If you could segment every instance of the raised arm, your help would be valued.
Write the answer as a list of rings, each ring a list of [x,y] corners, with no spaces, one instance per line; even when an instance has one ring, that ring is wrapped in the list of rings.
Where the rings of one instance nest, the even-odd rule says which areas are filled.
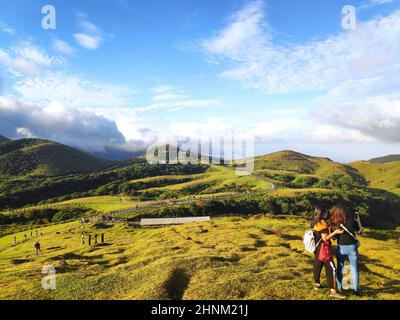
[[[355,222],[354,226],[354,230],[355,230],[357,234],[361,234],[362,232],[363,227],[362,226],[360,216],[358,212],[356,212],[354,220]]]
[[[329,234],[327,233],[323,233],[322,232],[321,237],[323,241],[327,241],[336,236],[336,235],[343,234],[344,231],[339,229],[336,229],[335,231]]]

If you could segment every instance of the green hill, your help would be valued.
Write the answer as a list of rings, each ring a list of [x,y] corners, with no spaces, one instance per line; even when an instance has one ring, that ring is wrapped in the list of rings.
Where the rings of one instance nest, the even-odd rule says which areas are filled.
[[[87,153],[64,145],[46,140],[38,139],[23,139],[19,140],[9,140],[0,144],[0,176],[55,176],[95,171],[105,169],[113,165],[116,162],[98,158]]]
[[[381,157],[374,158],[369,160],[369,162],[376,163],[386,163],[396,161],[400,161],[400,155],[398,154],[391,154],[393,155],[389,155]]]
[[[255,158],[255,173],[263,176],[267,178],[271,178],[280,181],[284,184],[290,184],[291,186],[308,187],[314,186],[319,187],[325,187],[331,184],[336,187],[344,185],[366,185],[364,177],[355,169],[350,166],[333,161],[327,158],[311,156],[288,150],[261,156]]]
[[[360,212],[365,226],[379,229],[365,229],[361,237],[360,260],[362,299],[399,299],[399,226],[400,199],[398,195],[377,188],[389,190],[396,186],[400,171],[400,162],[383,163],[359,162],[346,165],[321,157],[314,157],[291,151],[283,151],[255,158],[255,173],[247,176],[237,176],[232,166],[212,166],[149,164],[143,159],[113,167],[113,162],[99,159],[77,150],[45,140],[26,139],[0,143],[0,174],[9,175],[0,185],[0,209],[17,209],[0,211],[0,299],[302,299],[327,299],[328,289],[317,293],[312,288],[312,256],[304,251],[302,238],[316,203],[323,203],[330,207],[338,203]],[[137,220],[144,217],[178,217],[211,215],[211,222],[155,228],[135,228],[127,224],[128,220],[118,220],[111,224],[112,218]],[[57,290],[41,290],[42,274],[32,270],[40,270],[43,265],[53,265],[57,271]],[[81,234],[100,234],[105,232],[106,243],[81,244]],[[85,169],[89,172],[95,168],[100,171],[67,176],[41,177],[37,175],[63,175]],[[33,251],[33,244],[39,237],[43,252],[37,257]],[[22,241],[24,235],[43,227],[43,236],[32,234],[27,241]],[[79,221],[81,217],[95,217],[94,222],[83,225]],[[11,245],[15,235],[19,243],[15,246]],[[118,213],[114,211],[128,208],[135,208]],[[360,299],[350,293],[348,299]],[[235,217],[217,217],[221,215],[238,215]],[[35,176],[34,180],[22,177]],[[100,170],[110,165],[110,170]]]
[[[375,188],[398,192],[400,192],[400,161],[395,161],[384,163],[377,163],[366,161],[360,161],[349,164],[354,168],[358,170],[365,178],[367,182],[370,187]]]
[[[9,141],[9,139],[1,135],[0,136],[0,143],[2,143],[8,141]]]

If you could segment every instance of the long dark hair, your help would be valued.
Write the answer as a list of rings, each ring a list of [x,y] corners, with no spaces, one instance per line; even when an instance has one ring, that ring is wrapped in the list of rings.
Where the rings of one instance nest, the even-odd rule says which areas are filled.
[[[317,205],[315,208],[313,218],[311,222],[311,228],[315,227],[316,224],[322,220],[324,220],[328,222],[329,213],[327,207],[323,205]]]

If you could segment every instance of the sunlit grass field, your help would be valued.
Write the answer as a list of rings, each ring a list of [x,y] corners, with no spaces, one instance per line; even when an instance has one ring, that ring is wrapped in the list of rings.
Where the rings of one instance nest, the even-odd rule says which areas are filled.
[[[351,166],[355,168],[364,175],[370,187],[374,188],[378,188],[391,191],[395,193],[400,194],[400,179],[399,181],[400,174],[400,170],[399,161],[390,162],[386,163],[375,163],[363,161],[359,161],[357,162],[351,163]]]
[[[128,197],[120,196],[96,196],[94,197],[89,197],[70,200],[58,203],[60,205],[65,205],[72,204],[83,205],[86,207],[93,209],[97,211],[106,213],[115,210],[124,209],[122,208],[132,207],[138,203],[133,201]]]
[[[257,215],[249,218],[217,218],[208,222],[158,228],[134,228],[122,223],[109,227],[91,225],[83,226],[78,223],[61,229],[57,232],[45,232],[40,239],[43,251],[40,256],[35,256],[33,246],[35,239],[0,252],[0,299],[328,299],[328,291],[316,292],[312,289],[312,256],[303,249],[302,236],[309,223],[302,218],[288,217],[275,218],[271,216]],[[367,229],[361,238],[360,259],[362,297],[358,298],[348,293],[349,299],[400,299],[400,230],[379,231]],[[57,290],[46,290],[41,288],[42,268],[46,265],[53,265],[57,271]],[[105,233],[106,244],[81,245],[80,232]],[[1,243],[7,242],[11,239],[0,239]]]

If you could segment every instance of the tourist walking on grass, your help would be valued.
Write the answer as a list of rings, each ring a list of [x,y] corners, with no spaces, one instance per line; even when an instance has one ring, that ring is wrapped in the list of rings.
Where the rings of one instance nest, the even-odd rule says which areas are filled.
[[[24,234],[24,241],[27,241],[27,236],[28,235]]]
[[[84,245],[85,243],[85,236],[83,232],[81,235],[81,244]]]
[[[17,244],[17,240],[15,236],[13,238],[13,245],[16,246]]]
[[[91,243],[91,236],[89,233],[88,240],[88,244],[90,247]]]
[[[330,234],[329,219],[329,213],[326,207],[320,205],[315,208],[314,217],[311,223],[311,227],[314,232],[314,236],[316,244],[316,249],[314,255],[313,269],[314,285],[314,290],[319,290],[323,288],[320,282],[322,268],[325,267],[326,276],[331,297],[342,299],[346,297],[337,292],[336,287],[336,270],[333,259],[332,251],[331,243],[330,239],[339,234],[344,232],[338,229],[334,232]]]
[[[39,242],[37,240],[34,245],[35,251],[36,251],[36,255],[39,255],[41,251],[41,247]]]
[[[359,242],[356,237],[356,234],[361,234],[362,230],[361,220],[357,211],[354,215],[341,205],[337,205],[332,210],[330,220],[333,227],[344,231],[336,237],[337,241],[336,257],[338,266],[337,275],[337,287],[340,292],[342,289],[342,277],[345,260],[348,257],[353,283],[353,288],[355,295],[359,295],[359,289],[358,252]]]
[[[105,236],[103,232],[101,235],[101,243],[104,243],[105,239]]]
[[[98,240],[98,234],[95,234],[94,237],[95,244],[97,244]]]

